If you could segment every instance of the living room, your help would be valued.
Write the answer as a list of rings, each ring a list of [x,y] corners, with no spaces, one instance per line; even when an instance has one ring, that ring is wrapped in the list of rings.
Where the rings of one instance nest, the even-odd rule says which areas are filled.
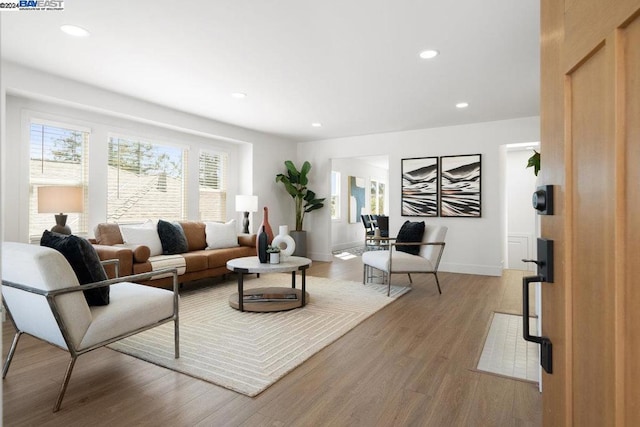
[[[189,80],[191,71],[195,75],[208,74],[201,69],[193,72],[188,66],[174,71],[159,71],[144,76],[155,83],[146,95],[127,83],[119,84],[119,77],[116,71],[109,79],[110,83],[102,86],[90,79],[79,78],[75,71],[64,73],[42,70],[16,53],[5,54],[7,34],[17,28],[15,18],[2,14],[3,45],[0,96],[2,139],[2,225],[3,241],[29,242],[38,237],[30,231],[30,213],[29,196],[32,190],[29,175],[29,126],[33,123],[55,126],[62,125],[77,129],[86,130],[90,132],[88,183],[84,229],[79,233],[93,238],[93,228],[98,224],[109,220],[108,160],[108,143],[111,136],[131,137],[180,147],[188,153],[185,157],[186,180],[184,194],[185,205],[180,217],[165,218],[172,220],[200,220],[198,173],[190,173],[198,170],[198,154],[204,150],[227,155],[228,162],[226,187],[227,205],[222,220],[235,219],[239,226],[242,220],[242,213],[236,212],[232,201],[235,194],[253,194],[258,196],[260,205],[269,207],[269,220],[273,226],[294,223],[294,213],[290,196],[275,181],[276,174],[284,171],[284,161],[290,159],[300,163],[306,160],[313,165],[310,176],[314,191],[324,197],[331,193],[331,181],[332,161],[363,156],[388,156],[388,176],[390,228],[395,233],[406,219],[415,220],[401,215],[401,161],[406,158],[474,154],[482,154],[482,213],[480,218],[420,218],[433,225],[448,226],[447,246],[441,266],[445,294],[449,292],[447,305],[437,305],[437,293],[429,279],[416,280],[413,303],[406,302],[371,319],[362,329],[361,335],[354,335],[331,347],[320,356],[307,363],[292,376],[285,379],[274,390],[257,399],[235,398],[231,392],[200,383],[192,379],[158,373],[155,366],[147,367],[138,361],[128,362],[125,356],[106,350],[98,350],[86,364],[122,365],[126,373],[117,381],[129,386],[127,377],[139,370],[148,376],[151,385],[146,396],[157,397],[152,391],[163,393],[163,387],[170,388],[168,406],[172,400],[180,401],[182,395],[185,400],[168,418],[179,424],[235,424],[286,419],[285,423],[303,425],[307,422],[316,425],[333,420],[333,424],[365,424],[371,420],[381,425],[391,424],[393,420],[388,418],[368,419],[365,415],[376,400],[375,394],[358,401],[357,397],[350,397],[353,401],[341,408],[341,422],[329,416],[330,409],[321,404],[322,392],[326,388],[334,388],[334,393],[343,394],[367,393],[361,388],[369,386],[356,378],[345,379],[343,385],[335,378],[350,372],[348,365],[326,374],[333,378],[331,386],[324,382],[318,390],[310,390],[314,383],[304,384],[305,375],[317,382],[324,374],[312,371],[319,366],[341,365],[341,359],[357,365],[356,353],[362,358],[375,347],[367,342],[382,344],[385,348],[393,346],[395,340],[403,341],[402,335],[387,340],[379,338],[378,334],[388,330],[384,322],[389,322],[400,330],[410,323],[408,313],[422,316],[421,320],[438,326],[438,318],[445,318],[445,307],[451,308],[456,298],[478,299],[483,305],[514,308],[508,284],[514,277],[503,277],[504,245],[503,185],[502,150],[508,144],[540,141],[540,119],[537,113],[537,72],[522,75],[522,67],[537,70],[537,58],[516,66],[498,64],[499,68],[516,67],[518,72],[502,83],[513,85],[517,78],[524,78],[528,84],[525,91],[533,94],[521,102],[524,106],[515,107],[514,97],[508,90],[497,85],[489,92],[494,99],[504,97],[504,102],[500,114],[490,115],[480,92],[469,95],[461,93],[455,88],[462,85],[463,77],[457,75],[444,86],[452,104],[445,107],[441,104],[433,108],[450,109],[459,116],[453,120],[449,117],[413,125],[390,127],[373,126],[337,129],[338,117],[332,119],[305,117],[303,130],[280,132],[278,125],[283,118],[276,118],[268,126],[261,122],[255,126],[243,119],[243,105],[231,102],[251,102],[256,92],[249,92],[246,100],[236,100],[226,94],[221,109],[236,110],[236,115],[233,119],[223,115],[194,113],[176,97],[170,102],[160,102],[158,94],[165,90],[169,92],[176,79]],[[431,368],[440,369],[436,376],[442,389],[428,382],[418,382],[406,387],[404,398],[409,400],[413,418],[398,418],[398,423],[430,423],[435,426],[440,422],[471,422],[474,416],[469,407],[480,406],[484,403],[481,390],[483,386],[498,389],[503,385],[499,381],[478,379],[451,367],[448,363],[459,362],[452,350],[474,352],[466,341],[460,342],[440,337],[450,348],[424,357],[420,362]],[[352,262],[342,263],[332,256],[331,230],[334,226],[329,209],[325,208],[306,216],[305,227],[308,232],[308,256],[315,262],[308,274],[343,276],[358,282],[361,275],[361,265]],[[109,409],[100,413],[100,422],[109,423],[134,421],[144,422],[145,417],[158,410],[157,403],[135,409],[118,401],[118,385],[109,383],[108,395]],[[510,383],[505,389],[518,394],[519,398],[528,403],[512,404],[512,397],[501,395],[509,404],[497,404],[509,406],[509,419],[539,421],[539,397],[534,387]],[[70,411],[57,418],[49,413],[49,394],[35,398],[39,402],[43,402],[47,410],[39,412],[37,420],[41,422],[51,416],[49,420],[52,424],[66,422],[78,413],[80,422],[96,422],[95,405],[83,406],[83,397],[79,387],[69,391]],[[299,415],[295,417],[269,410],[268,404],[278,400],[278,407],[285,406],[285,402],[304,392],[309,394],[308,399],[317,400],[316,418]],[[451,310],[456,315],[440,324],[446,331],[455,330],[456,320],[470,334],[484,331],[485,325],[470,327],[478,319],[486,321],[485,312],[465,320],[461,312]],[[439,413],[428,402],[441,402],[456,394],[456,389],[465,390],[462,394],[468,397],[474,396],[473,404],[458,403]],[[519,11],[517,20],[526,18],[526,27],[537,35],[538,19],[537,2],[530,2],[526,11]],[[401,99],[388,103],[382,95],[379,103],[393,106],[396,118],[404,112],[415,114],[414,110],[427,109],[429,95],[423,100],[421,108],[404,106]],[[96,381],[107,380],[108,375],[86,365],[77,373],[82,378]],[[402,378],[401,364],[419,356],[395,354],[399,361],[390,371]],[[121,72],[126,72],[128,61],[136,62],[135,54],[109,59],[121,65]],[[473,99],[467,110],[457,110],[453,104],[467,95]],[[280,105],[286,102],[273,97],[268,105],[257,107],[258,115],[261,108],[288,109]],[[367,18],[351,7],[343,12],[348,16],[355,17],[366,27]],[[128,399],[147,386],[135,378]],[[251,227],[254,232],[262,219],[261,211],[251,215]],[[426,64],[416,57],[418,52],[412,52],[411,66],[425,68]],[[209,105],[208,98],[223,97],[220,92],[214,95],[205,95],[193,102]],[[393,376],[384,381],[367,377],[375,387],[385,388],[385,381],[393,382]],[[436,338],[426,328],[414,331],[418,337]],[[535,36],[526,47],[537,55],[538,40]],[[71,17],[80,18],[82,14],[73,15],[74,5],[67,3],[65,12]],[[468,294],[468,288],[483,287],[482,296]],[[421,418],[417,414],[421,405],[429,406],[429,413]],[[381,23],[387,22],[384,13],[377,9],[375,16]],[[97,75],[101,66],[97,64],[80,72],[89,75],[92,67]],[[189,417],[189,411],[196,406],[201,413],[199,417]],[[55,363],[64,365],[64,358],[55,353],[52,358]],[[416,306],[419,302],[432,313],[423,315]],[[99,400],[100,390],[93,390],[88,400]],[[303,120],[297,112],[287,117],[286,121]],[[41,14],[35,18],[39,25],[46,25],[46,17]],[[315,120],[323,120],[319,130],[308,125]],[[395,406],[385,414],[387,418],[402,405],[397,401]],[[356,120],[345,114],[341,126]],[[329,117],[331,107],[328,103],[323,109],[325,117]],[[129,419],[117,413],[124,406]],[[346,416],[351,408],[357,408],[351,418]],[[363,73],[366,67],[354,69],[353,73]],[[305,404],[299,403],[294,410],[298,413]],[[463,308],[473,311],[473,306],[467,302]],[[418,80],[426,85],[426,81],[433,78],[429,76]],[[177,36],[183,30],[178,26],[173,33]],[[381,118],[374,114],[370,119],[372,123]],[[151,55],[152,47],[139,56]],[[416,341],[416,348],[425,349],[423,344]],[[67,47],[84,40],[72,40]],[[50,382],[58,381],[56,376],[50,376]],[[375,371],[381,373],[380,366],[374,365]],[[379,4],[383,10],[392,5]],[[512,47],[516,50],[527,50],[520,46]],[[62,56],[65,51],[62,47],[57,54]],[[258,75],[255,80],[270,78]],[[212,407],[207,407],[209,401],[216,402]],[[403,12],[403,16],[412,16],[411,12]],[[240,60],[229,60],[238,66]],[[377,96],[369,94],[370,98],[377,101]],[[41,387],[32,379],[34,388]],[[353,356],[347,356],[350,350],[354,351]],[[298,99],[293,95],[288,102]],[[357,111],[350,111],[353,116],[357,116]],[[327,78],[320,73],[318,79]],[[245,415],[233,414],[237,410]],[[470,12],[478,6],[470,6]],[[412,98],[406,92],[404,98]],[[337,130],[331,130],[333,122]],[[425,372],[419,378],[428,377]],[[360,4],[365,9],[370,5]],[[533,408],[534,413],[525,413]],[[46,31],[59,31],[52,28]],[[486,5],[481,8],[492,9]],[[401,310],[407,310],[403,316]],[[50,350],[38,350],[45,353]]]

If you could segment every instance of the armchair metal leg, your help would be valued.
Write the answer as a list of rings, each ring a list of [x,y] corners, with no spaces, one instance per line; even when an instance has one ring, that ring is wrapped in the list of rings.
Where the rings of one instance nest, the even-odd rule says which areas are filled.
[[[177,358],[176,359],[180,357],[179,342],[179,321],[177,317],[174,320],[174,358]]]
[[[437,274],[437,272],[435,272],[433,273],[436,281],[437,287],[440,295],[442,293],[441,290]]]
[[[23,333],[24,332],[18,331],[17,331],[15,335],[4,365],[2,373],[2,378],[4,379],[5,378],[7,374],[13,357],[18,343],[19,339]]]
[[[412,279],[410,273],[407,273],[409,280],[410,284],[413,284]]]
[[[55,405],[53,409],[54,414],[59,410],[70,379],[71,374],[74,366],[77,359],[77,356],[72,355],[71,359],[68,365],[62,385]]]
[[[388,290],[387,296],[390,296],[391,279],[391,272],[390,272],[387,274],[387,278]]]

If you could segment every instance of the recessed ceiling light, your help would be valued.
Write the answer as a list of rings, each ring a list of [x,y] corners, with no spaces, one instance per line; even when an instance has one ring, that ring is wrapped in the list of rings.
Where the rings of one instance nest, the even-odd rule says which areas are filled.
[[[89,31],[79,26],[66,24],[67,25],[62,25],[60,28],[63,32],[69,35],[77,37],[86,37],[90,35]]]
[[[322,124],[318,122],[315,122],[310,125],[313,127],[322,127]]]
[[[469,103],[465,102],[461,102],[456,104],[456,108],[460,109],[467,108],[469,105]]]
[[[425,59],[431,59],[435,57],[439,54],[439,51],[431,49],[429,50],[425,50],[419,53],[420,58]]]
[[[233,97],[239,99],[243,99],[247,97],[247,94],[245,93],[239,92],[235,92],[230,95]]]

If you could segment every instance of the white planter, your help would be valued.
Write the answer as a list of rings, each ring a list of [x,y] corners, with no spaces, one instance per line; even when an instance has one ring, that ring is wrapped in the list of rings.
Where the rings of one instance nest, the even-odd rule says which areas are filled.
[[[270,264],[279,264],[280,262],[280,253],[278,252],[271,252],[273,253],[269,253],[269,260]]]

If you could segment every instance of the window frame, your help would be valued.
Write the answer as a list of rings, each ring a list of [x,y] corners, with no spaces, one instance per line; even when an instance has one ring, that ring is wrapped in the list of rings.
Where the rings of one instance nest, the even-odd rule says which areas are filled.
[[[386,199],[386,194],[387,182],[378,178],[372,177],[371,176],[369,184],[369,212],[373,215],[385,215]],[[376,200],[375,206],[376,208],[374,213],[373,205],[372,200],[373,202],[374,196]],[[384,186],[384,191],[380,192],[380,186],[382,183]],[[383,207],[381,210],[379,204],[381,199],[383,203]],[[375,183],[375,197],[372,191]]]
[[[331,173],[331,184],[335,183],[336,193],[333,192],[334,186],[330,184],[330,208],[332,207],[334,202],[334,197],[336,202],[335,217],[333,213],[330,213],[332,221],[339,221],[342,219],[341,210],[341,197],[342,193],[341,176],[341,172],[332,170]],[[335,174],[335,179],[333,178]]]

